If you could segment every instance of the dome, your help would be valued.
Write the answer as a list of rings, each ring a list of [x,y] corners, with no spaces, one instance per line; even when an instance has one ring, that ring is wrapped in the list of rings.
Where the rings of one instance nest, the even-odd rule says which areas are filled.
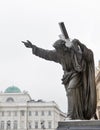
[[[18,87],[14,86],[11,86],[7,88],[4,93],[21,93],[21,91]]]

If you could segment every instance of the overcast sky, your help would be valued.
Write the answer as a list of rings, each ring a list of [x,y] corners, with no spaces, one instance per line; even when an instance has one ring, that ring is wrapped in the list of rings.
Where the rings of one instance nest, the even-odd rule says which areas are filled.
[[[59,27],[58,23],[62,21],[65,23],[70,38],[77,38],[89,48],[93,50],[95,59],[95,63],[97,67],[99,58],[100,48],[100,8],[99,0],[0,0],[0,91],[4,91],[8,87],[14,85],[20,87],[21,91],[25,90],[28,91],[32,98],[36,100],[41,99],[48,101],[54,100],[59,106],[62,111],[66,112],[67,106],[67,102],[66,95],[64,87],[61,83],[61,79],[63,74],[62,68],[59,64],[41,59],[33,55],[30,49],[25,48],[21,41],[29,40],[34,44],[45,49],[53,49],[52,44],[58,39],[58,35],[61,33]]]

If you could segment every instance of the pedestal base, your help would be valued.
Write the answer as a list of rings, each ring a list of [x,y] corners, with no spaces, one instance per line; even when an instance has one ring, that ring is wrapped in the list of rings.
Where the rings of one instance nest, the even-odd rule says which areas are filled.
[[[58,126],[57,130],[100,130],[100,120],[68,120],[70,121],[60,122],[59,121]]]

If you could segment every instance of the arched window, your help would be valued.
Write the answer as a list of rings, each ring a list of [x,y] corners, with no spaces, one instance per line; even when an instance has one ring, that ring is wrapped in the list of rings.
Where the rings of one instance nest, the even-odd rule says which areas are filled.
[[[8,97],[10,98],[7,98],[6,102],[14,102],[14,99],[12,97]]]

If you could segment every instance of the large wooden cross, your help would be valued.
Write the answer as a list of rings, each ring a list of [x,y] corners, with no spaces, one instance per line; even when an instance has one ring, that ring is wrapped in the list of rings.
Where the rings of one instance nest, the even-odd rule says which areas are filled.
[[[59,25],[62,33],[65,39],[69,39],[69,37],[67,31],[65,27],[64,22],[60,22]]]

